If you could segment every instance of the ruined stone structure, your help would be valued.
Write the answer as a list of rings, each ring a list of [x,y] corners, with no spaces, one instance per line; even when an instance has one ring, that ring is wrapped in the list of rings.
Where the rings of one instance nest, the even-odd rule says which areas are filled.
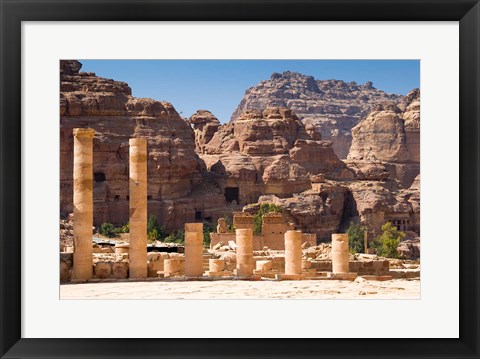
[[[290,230],[285,233],[285,274],[290,275],[298,275],[302,274],[302,250],[301,245],[302,235],[301,231]]]
[[[236,272],[237,276],[247,277],[253,275],[254,266],[253,255],[253,231],[250,229],[237,229],[236,232],[237,259]]]
[[[295,229],[292,223],[287,223],[281,213],[267,213],[262,216],[262,231],[261,235],[254,235],[253,240],[253,246],[254,250],[261,250],[266,247],[273,250],[285,250],[284,234],[289,230]],[[235,228],[245,228],[253,230],[254,226],[253,216],[251,214],[243,212],[234,212],[233,223]],[[231,242],[235,242],[236,238],[235,233],[218,232],[216,233],[210,233],[211,240],[210,247],[212,248],[220,244],[227,244]],[[303,233],[301,236],[301,244],[307,244],[308,246],[312,246],[316,245],[316,235]]]
[[[302,242],[329,241],[332,233],[345,232],[351,222],[364,223],[369,229],[369,239],[379,234],[384,223],[389,220],[411,239],[420,235],[420,179],[419,175],[420,93],[417,89],[406,96],[388,95],[369,84],[361,85],[333,80],[320,80],[294,73],[274,74],[272,78],[249,90],[229,124],[221,125],[212,113],[201,109],[187,120],[181,117],[170,103],[132,97],[130,87],[125,83],[99,77],[92,73],[80,72],[81,64],[73,60],[60,62],[60,210],[63,218],[73,211],[73,162],[74,145],[73,128],[92,128],[95,132],[93,159],[93,224],[97,227],[105,221],[124,226],[130,219],[129,156],[129,139],[141,137],[148,141],[146,210],[169,232],[182,229],[185,223],[202,222],[213,226],[217,219],[242,211],[234,220],[235,228],[254,228],[250,216],[263,203],[277,204],[282,210],[283,219],[271,215],[265,216],[261,235],[254,237],[254,249],[284,249],[284,232],[294,228],[302,231]],[[212,234],[212,244],[235,242],[235,238],[224,222],[220,222],[216,233]],[[343,154],[349,148],[348,161]]]
[[[130,278],[147,278],[147,254],[146,250],[147,242],[147,140],[144,138],[134,138],[129,140],[130,150],[130,192],[130,232],[129,255],[130,264],[129,271]]]
[[[227,224],[225,220],[225,218],[219,218],[218,220],[217,229],[217,233],[226,233],[228,232],[228,228]]]
[[[93,266],[92,255],[92,237],[93,233],[92,229],[93,219],[93,144],[94,130],[90,129],[77,128],[73,130],[74,141],[73,176],[73,180],[74,225],[73,229],[74,241],[73,279],[78,280],[86,280],[92,278],[92,270]]]
[[[197,277],[202,276],[203,272],[202,256],[203,250],[203,223],[185,223],[185,275],[188,277]]]
[[[233,219],[233,224],[235,229],[249,229],[253,231],[254,227],[254,224],[253,217],[251,214],[243,212],[234,212]]]
[[[349,269],[348,234],[332,234],[332,272],[335,274],[339,273],[340,274],[349,273]]]

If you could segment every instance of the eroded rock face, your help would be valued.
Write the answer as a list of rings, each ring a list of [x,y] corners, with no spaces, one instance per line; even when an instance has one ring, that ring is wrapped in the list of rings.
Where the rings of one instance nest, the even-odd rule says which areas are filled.
[[[334,153],[331,141],[322,141],[320,135],[313,126],[305,126],[289,108],[266,108],[264,111],[248,110],[238,118],[235,122],[221,126],[204,148],[201,157],[207,165],[207,170],[217,175],[216,179],[219,187],[223,189],[230,188],[239,194],[234,198],[235,203],[244,205],[257,201],[260,195],[272,194],[282,197],[288,197],[311,188],[311,177],[316,176],[338,179],[352,179],[354,175]]]
[[[212,221],[252,204],[275,203],[284,209],[285,216],[303,232],[317,234],[318,239],[329,240],[332,233],[344,231],[351,220],[367,221],[372,234],[378,234],[382,224],[387,220],[404,229],[419,232],[420,209],[419,176],[415,175],[407,186],[401,179],[412,175],[411,168],[419,164],[419,156],[414,155],[419,147],[419,92],[413,92],[397,105],[380,107],[366,119],[366,125],[358,130],[358,138],[347,166],[335,153],[334,144],[319,131],[320,127],[312,123],[306,124],[288,107],[268,107],[262,110],[250,109],[238,115],[234,122],[223,125],[207,110],[199,110],[187,120],[182,119],[170,103],[132,97],[130,88],[125,83],[97,77],[94,73],[80,73],[81,64],[76,61],[62,61],[60,65],[61,79],[60,111],[61,161],[61,211],[65,214],[72,211],[73,138],[72,129],[78,127],[91,127],[96,131],[94,142],[94,221],[96,225],[106,221],[121,225],[128,221],[129,203],[129,180],[128,139],[135,136],[147,137],[148,143],[148,209],[168,231],[182,229],[185,222]],[[312,92],[335,98],[342,103],[358,95],[354,84],[343,85],[334,81],[331,85],[306,78],[300,94]],[[324,113],[357,117],[363,108],[328,107],[325,101]],[[367,92],[376,93],[371,85],[364,85]],[[283,75],[275,75],[272,81],[280,80]],[[333,96],[343,88],[344,94]],[[285,93],[289,88],[280,88]]]
[[[110,222],[119,224],[126,223],[129,217],[129,177],[128,140],[132,137],[139,136],[148,138],[148,210],[158,218],[161,224],[171,229],[181,228],[185,222],[194,220],[196,211],[211,212],[225,204],[222,194],[213,191],[209,202],[197,198],[194,193],[197,187],[208,186],[209,179],[201,175],[205,165],[195,152],[195,138],[192,129],[180,116],[170,103],[131,97],[131,90],[126,83],[101,78],[92,73],[79,72],[81,65],[78,61],[61,61],[60,108],[61,212],[65,214],[72,212],[73,180],[73,142],[72,129],[78,127],[89,127],[95,129],[94,149],[94,223]]]
[[[420,233],[420,196],[419,185],[420,179],[418,175],[411,187],[407,189],[402,188],[397,182],[392,180],[386,181],[375,181],[369,180],[355,181],[348,183],[348,187],[352,196],[351,203],[356,213],[352,213],[351,219],[355,221],[361,221],[367,224],[371,236],[375,236],[380,234],[382,225],[388,221],[402,231],[412,231],[418,234]]]
[[[410,92],[398,106],[392,103],[379,105],[362,121],[351,130],[353,138],[347,162],[348,166],[362,178],[369,179],[377,179],[385,177],[378,172],[382,166],[389,174],[389,178],[398,180],[403,186],[408,188],[419,173],[420,167],[420,93],[417,89]]]
[[[274,195],[264,195],[259,198],[258,203],[273,203],[282,208],[284,216],[288,222],[294,223],[295,228],[300,228],[306,233],[316,233],[317,239],[325,241],[330,240],[330,235],[339,231],[344,212],[346,193],[348,192],[348,188],[339,184],[330,182],[317,185],[313,189],[305,191],[288,198],[279,198]]]
[[[192,125],[194,130],[195,136],[195,141],[196,151],[200,153],[204,153],[205,145],[209,143],[220,126],[220,122],[210,111],[204,110],[199,110],[188,119],[188,123]]]
[[[347,83],[339,80],[316,80],[311,76],[307,76],[294,72],[287,71],[282,73],[274,73],[269,80],[262,81],[257,85],[247,90],[244,97],[232,115],[231,122],[236,122],[248,110],[253,109],[262,111],[268,107],[286,107],[290,109],[307,125],[312,124],[322,135],[323,139],[332,141],[334,150],[338,157],[342,159],[347,157],[351,141],[350,131],[359,121],[365,117],[376,104],[388,101],[398,101],[403,97],[398,95],[390,95],[374,88],[371,82],[361,85],[354,82]]]

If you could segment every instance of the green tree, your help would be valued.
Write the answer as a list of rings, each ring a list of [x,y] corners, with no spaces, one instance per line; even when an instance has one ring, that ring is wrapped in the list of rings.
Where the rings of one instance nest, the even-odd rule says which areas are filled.
[[[262,228],[262,217],[264,214],[274,212],[279,213],[283,210],[280,207],[274,204],[268,203],[263,203],[265,204],[261,204],[259,209],[253,218],[254,220],[254,234],[257,235],[261,234]]]
[[[129,222],[128,222],[120,228],[120,232],[123,233],[129,233]]]
[[[355,253],[363,253],[364,251],[364,236],[365,226],[351,222],[347,232],[349,240],[349,249],[350,253],[354,254]]]
[[[99,229],[99,233],[104,236],[110,238],[112,238],[116,236],[117,234],[117,228],[111,223],[102,223]]]
[[[210,233],[212,232],[213,228],[210,224],[204,223],[203,230],[203,244],[205,247],[209,247],[211,242]]]
[[[154,241],[163,239],[166,235],[165,230],[162,226],[160,226],[157,219],[155,215],[150,215],[148,219],[147,226],[147,237],[150,242],[154,242]]]
[[[181,230],[177,231],[175,231],[171,232],[168,236],[165,237],[164,242],[178,243],[180,244],[184,243],[184,232]]]
[[[382,234],[376,237],[374,243],[376,250],[378,255],[389,258],[399,258],[399,255],[397,251],[397,248],[402,238],[405,237],[405,233],[399,230],[389,222],[386,222],[382,227]]]

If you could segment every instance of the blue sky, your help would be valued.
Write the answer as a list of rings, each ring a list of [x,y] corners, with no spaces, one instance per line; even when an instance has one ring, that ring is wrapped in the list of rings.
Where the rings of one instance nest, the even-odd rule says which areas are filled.
[[[130,85],[134,97],[146,97],[171,102],[182,116],[189,117],[199,109],[209,110],[222,122],[228,122],[232,113],[243,97],[245,90],[270,77],[273,72],[293,71],[312,76],[316,79],[336,79],[348,82],[355,81],[360,84],[371,81],[375,87],[388,93],[405,94],[412,89],[420,86],[420,61],[416,60],[78,60],[83,64],[82,71],[95,73],[99,76],[126,82]]]

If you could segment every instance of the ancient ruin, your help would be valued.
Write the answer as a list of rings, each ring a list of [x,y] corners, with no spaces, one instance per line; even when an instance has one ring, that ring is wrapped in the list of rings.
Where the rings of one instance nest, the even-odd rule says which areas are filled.
[[[93,233],[92,227],[93,223],[93,155],[92,157],[94,131],[91,129],[76,129],[73,131],[74,141],[74,165],[73,169],[74,187],[73,201],[74,205],[74,210],[73,214],[75,219],[73,230],[74,241],[73,272],[73,279],[84,280],[92,278],[92,249],[91,240]]]
[[[128,84],[80,72],[81,64],[73,60],[60,62],[60,161],[61,232],[60,281],[76,283],[115,280],[199,281],[218,280],[280,281],[289,280],[384,280],[419,277],[420,232],[420,92],[417,88],[406,96],[388,95],[369,84],[361,85],[336,81],[320,81],[295,73],[272,74],[272,78],[248,90],[229,123],[223,124],[208,110],[200,110],[188,119],[181,117],[170,103],[132,97]],[[374,253],[376,241],[386,223],[405,234],[397,249],[403,260],[382,257]],[[348,229],[352,224],[361,226],[362,251],[350,252]],[[102,224],[111,224],[115,231],[112,240],[99,235],[98,230]],[[171,235],[176,234],[179,242],[165,243],[157,238],[159,229]],[[150,215],[155,219],[155,235],[149,235]],[[281,87],[288,82],[291,94]],[[314,113],[326,115],[320,121]],[[342,123],[335,128],[333,119]],[[272,92],[273,83],[280,91]]]
[[[129,140],[130,166],[130,188],[129,192],[130,198],[130,218],[129,265],[129,274],[130,278],[146,278],[147,274],[146,252],[147,240],[147,164],[146,160],[147,156],[147,142],[145,138],[135,138]]]

